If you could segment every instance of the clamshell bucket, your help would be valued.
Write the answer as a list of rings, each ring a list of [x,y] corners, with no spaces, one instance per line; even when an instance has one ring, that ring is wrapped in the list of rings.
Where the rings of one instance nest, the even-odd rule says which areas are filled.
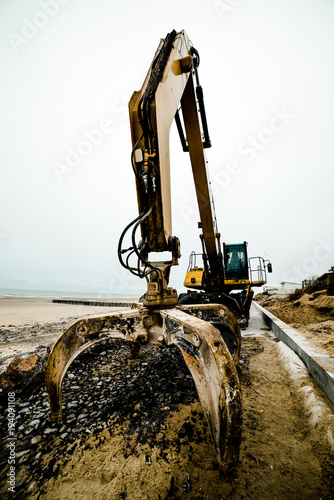
[[[220,466],[226,471],[232,469],[238,461],[241,436],[242,417],[240,385],[236,367],[239,359],[240,343],[240,330],[235,317],[225,306],[218,304],[205,304],[193,306],[179,306],[169,309],[151,310],[142,306],[125,312],[105,315],[94,315],[77,321],[68,326],[57,340],[50,353],[46,370],[46,386],[52,419],[59,422],[62,418],[62,381],[70,365],[76,357],[91,346],[108,339],[123,339],[129,341],[132,353],[137,354],[142,344],[156,344],[167,347],[172,344],[177,345],[194,380],[202,407],[208,421]]]

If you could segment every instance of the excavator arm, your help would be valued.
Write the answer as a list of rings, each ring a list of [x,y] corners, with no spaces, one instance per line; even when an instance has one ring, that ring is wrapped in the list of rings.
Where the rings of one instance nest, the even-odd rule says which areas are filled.
[[[216,279],[223,278],[222,265],[222,256],[219,243],[219,236],[207,172],[204,148],[211,146],[207,128],[202,89],[199,83],[198,73],[199,57],[198,53],[191,45],[185,31],[178,33],[174,31],[167,35],[166,39],[161,41],[141,90],[133,94],[129,104],[130,122],[133,148],[131,158],[136,180],[139,215],[126,229],[120,238],[119,253],[121,264],[135,274],[148,279],[148,289],[144,298],[144,305],[151,307],[163,307],[177,304],[178,298],[176,291],[167,287],[171,265],[177,265],[180,254],[179,240],[172,235],[169,143],[170,128],[174,118],[176,118],[184,149],[189,152],[192,168],[202,230],[203,252],[208,261],[207,270]],[[149,259],[149,253],[171,251],[171,257],[169,261],[154,263]],[[123,251],[124,236],[132,229],[131,246]],[[132,253],[137,260],[137,266],[130,266],[128,256]],[[136,243],[135,232],[140,225],[141,241]],[[179,113],[181,108],[185,130],[184,134]]]
[[[203,91],[199,81],[198,68],[200,59],[197,50],[192,46],[186,33],[172,31],[160,43],[141,90],[133,93],[129,105],[130,122],[132,141],[131,163],[135,174],[139,214],[124,230],[119,241],[118,252],[120,263],[135,275],[147,279],[147,290],[143,298],[143,304],[147,307],[170,307],[180,303],[218,302],[226,305],[233,310],[242,325],[247,324],[253,292],[250,286],[262,286],[266,281],[266,272],[263,259],[258,258],[257,269],[258,278],[252,280],[253,272],[247,258],[247,243],[223,245],[222,251],[206,165],[205,148],[211,147],[203,98]],[[175,117],[183,149],[189,152],[200,218],[203,267],[190,266],[184,283],[186,287],[202,290],[200,294],[193,292],[180,302],[177,291],[168,286],[171,266],[178,264],[180,253],[179,239],[172,234],[169,144],[170,127]],[[170,260],[153,261],[151,255],[170,251]],[[124,240],[129,236],[130,246],[124,247]],[[136,234],[140,227],[140,241]]]

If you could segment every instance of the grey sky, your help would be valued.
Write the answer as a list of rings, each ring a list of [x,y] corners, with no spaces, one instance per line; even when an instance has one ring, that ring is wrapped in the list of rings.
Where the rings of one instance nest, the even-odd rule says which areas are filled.
[[[145,284],[120,268],[116,253],[118,239],[123,227],[137,215],[135,185],[130,163],[131,144],[126,104],[133,91],[140,88],[160,39],[173,29],[185,29],[201,57],[199,72],[204,94],[213,148],[207,153],[219,228],[224,240],[231,243],[248,240],[249,255],[261,255],[272,260],[274,270],[268,284],[274,285],[283,280],[298,281],[326,271],[334,262],[333,198],[334,66],[334,2],[330,0],[197,0],[122,2],[75,0],[1,0],[0,5],[0,107],[1,111],[0,186],[1,211],[0,230],[0,287],[17,287],[78,290],[136,295],[145,289]],[[182,255],[180,266],[172,271],[171,284],[181,290],[190,250],[200,250],[195,199],[188,156],[182,152],[176,132],[173,127],[171,141],[174,234],[180,238]]]

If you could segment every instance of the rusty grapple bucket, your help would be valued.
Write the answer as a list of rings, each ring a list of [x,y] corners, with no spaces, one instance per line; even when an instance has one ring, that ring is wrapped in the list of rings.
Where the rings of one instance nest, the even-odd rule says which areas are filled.
[[[62,418],[62,381],[73,360],[82,352],[91,346],[108,339],[123,339],[129,341],[132,353],[138,353],[140,346],[147,343],[165,346],[176,344],[181,351],[186,364],[194,380],[202,407],[208,421],[220,466],[225,471],[232,469],[238,461],[241,436],[242,413],[240,384],[236,368],[239,360],[240,344],[240,330],[236,319],[226,306],[218,304],[203,304],[205,305],[179,306],[169,309],[152,310],[142,306],[122,313],[118,312],[105,315],[97,315],[78,320],[67,327],[57,340],[50,353],[46,370],[46,386],[52,419],[59,422]]]

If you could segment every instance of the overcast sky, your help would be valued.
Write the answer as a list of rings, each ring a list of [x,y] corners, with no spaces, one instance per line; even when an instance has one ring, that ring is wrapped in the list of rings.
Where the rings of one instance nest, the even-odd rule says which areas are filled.
[[[201,57],[199,73],[204,92],[209,129],[213,147],[207,153],[219,228],[224,242],[234,243],[248,241],[249,255],[260,255],[272,261],[274,271],[269,280],[271,287],[283,281],[298,281],[325,272],[334,264],[333,193],[334,120],[334,0],[151,0],[114,2],[109,0],[0,0],[0,138],[0,191],[1,209],[0,232],[0,288],[33,288],[136,295],[146,289],[145,283],[121,268],[117,258],[118,238],[125,225],[137,215],[135,184],[130,162],[131,145],[127,106],[132,91],[140,89],[160,39],[173,29],[185,29]],[[198,217],[189,159],[182,151],[174,125],[171,136],[173,214],[173,233],[181,239],[182,258],[179,267],[172,270],[170,283],[181,291],[191,249],[200,251]]]

